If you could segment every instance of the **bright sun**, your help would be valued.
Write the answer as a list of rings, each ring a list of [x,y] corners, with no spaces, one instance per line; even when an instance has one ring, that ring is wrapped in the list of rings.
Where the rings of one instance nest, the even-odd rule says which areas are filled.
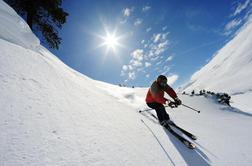
[[[105,45],[106,49],[106,53],[110,52],[111,51],[115,53],[116,53],[116,52],[118,48],[118,47],[122,47],[124,46],[120,43],[120,39],[124,37],[125,36],[120,36],[116,34],[116,30],[115,29],[112,33],[110,32],[105,28],[105,35],[101,36],[102,35],[97,35],[102,39],[102,43],[97,47],[104,47]]]
[[[104,44],[108,47],[106,48],[115,50],[116,46],[120,45],[119,44],[118,40],[118,36],[117,38],[114,34],[110,34],[108,33],[104,39]]]

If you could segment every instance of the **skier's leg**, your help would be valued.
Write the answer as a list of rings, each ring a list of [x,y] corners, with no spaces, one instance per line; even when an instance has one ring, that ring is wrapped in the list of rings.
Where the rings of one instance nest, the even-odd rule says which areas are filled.
[[[164,106],[161,104],[160,103],[157,109],[156,108],[157,115],[159,119],[160,124],[162,124],[166,122],[168,120],[170,120],[170,118],[166,111]]]
[[[162,123],[162,122],[170,119],[169,116],[166,111],[164,106],[162,106],[164,105],[159,103],[153,102],[155,103],[147,103],[147,105],[151,108],[155,109],[157,115],[160,123]]]

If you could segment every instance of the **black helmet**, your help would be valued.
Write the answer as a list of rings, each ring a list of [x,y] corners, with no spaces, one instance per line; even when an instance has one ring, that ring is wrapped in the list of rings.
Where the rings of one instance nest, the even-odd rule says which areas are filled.
[[[167,85],[167,77],[163,75],[159,75],[157,78],[157,83],[158,83],[160,87],[165,88]]]

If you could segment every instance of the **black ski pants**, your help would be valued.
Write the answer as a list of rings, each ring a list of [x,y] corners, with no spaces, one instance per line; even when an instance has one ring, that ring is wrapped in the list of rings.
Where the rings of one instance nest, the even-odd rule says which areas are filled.
[[[153,103],[147,103],[147,105],[151,108],[155,110],[158,117],[160,123],[165,120],[169,120],[170,119],[169,116],[166,111],[164,105],[156,102],[151,102]]]

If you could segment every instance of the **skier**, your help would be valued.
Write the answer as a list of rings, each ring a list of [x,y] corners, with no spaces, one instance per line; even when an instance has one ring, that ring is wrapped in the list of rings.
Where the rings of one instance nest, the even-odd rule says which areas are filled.
[[[173,108],[178,106],[182,104],[181,100],[178,98],[176,92],[167,84],[167,80],[166,76],[162,75],[159,75],[155,81],[152,84],[147,93],[145,101],[148,106],[156,111],[158,117],[159,123],[163,126],[165,126],[171,123],[170,118],[165,109],[164,104],[168,103],[169,106]],[[169,100],[164,97],[164,92],[166,92],[172,99],[173,97],[174,102],[173,102]]]

